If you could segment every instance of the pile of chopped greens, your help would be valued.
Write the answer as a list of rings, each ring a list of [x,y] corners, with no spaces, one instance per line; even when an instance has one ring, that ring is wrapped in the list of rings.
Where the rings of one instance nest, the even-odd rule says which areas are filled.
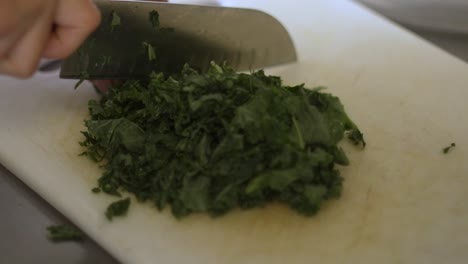
[[[87,131],[82,132],[86,139],[80,144],[87,149],[83,154],[102,164],[104,172],[98,181],[98,188],[109,195],[121,196],[122,191],[134,194],[139,201],[151,201],[159,210],[169,206],[176,218],[202,212],[216,217],[236,208],[244,209],[263,206],[274,201],[285,203],[303,215],[312,215],[316,213],[324,201],[339,196],[341,192],[343,179],[335,165],[348,165],[348,160],[343,150],[336,145],[347,134],[354,143],[364,145],[363,135],[346,114],[338,98],[322,92],[320,88],[309,90],[302,85],[285,87],[279,77],[266,75],[262,70],[249,74],[237,73],[225,65],[213,64],[206,73],[200,73],[186,65],[180,74],[168,77],[154,73],[146,80],[131,80],[110,89],[100,101],[90,100],[89,105],[90,119],[85,121]]]

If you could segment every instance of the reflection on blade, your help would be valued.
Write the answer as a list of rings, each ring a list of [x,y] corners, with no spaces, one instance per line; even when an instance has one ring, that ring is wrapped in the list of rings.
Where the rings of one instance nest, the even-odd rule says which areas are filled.
[[[89,38],[76,53],[64,61],[61,72],[61,78],[77,78],[85,71],[91,79],[138,78],[146,76],[152,71],[160,71],[169,73],[178,72],[185,63],[189,63],[192,67],[202,70],[206,69],[211,61],[221,63],[226,61],[237,70],[248,70],[290,62],[296,60],[296,55],[294,47],[288,33],[276,19],[262,12],[254,10],[208,6],[183,5],[162,3],[105,1],[99,3],[103,18],[100,27]],[[161,25],[156,29],[150,22],[149,13],[154,10],[158,11]],[[117,14],[121,22],[111,28],[111,23]],[[148,44],[154,48],[154,54],[149,54]]]

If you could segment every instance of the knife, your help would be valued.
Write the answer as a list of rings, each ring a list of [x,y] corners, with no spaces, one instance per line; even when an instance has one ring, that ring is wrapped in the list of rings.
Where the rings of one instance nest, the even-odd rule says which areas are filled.
[[[102,15],[102,21],[98,28],[82,45],[76,52],[62,62],[60,77],[74,79],[82,78],[91,79],[133,79],[145,77],[154,70],[170,74],[179,72],[185,63],[198,70],[203,71],[209,67],[211,61],[218,63],[225,62],[236,70],[250,70],[296,61],[296,53],[293,43],[288,33],[281,23],[271,16],[258,10],[226,7],[176,4],[141,1],[96,1]],[[159,16],[159,26],[155,20],[155,16]]]

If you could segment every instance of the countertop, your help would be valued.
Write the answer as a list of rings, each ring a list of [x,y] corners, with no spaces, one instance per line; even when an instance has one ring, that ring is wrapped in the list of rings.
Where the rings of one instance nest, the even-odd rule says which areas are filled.
[[[68,220],[39,196],[2,166],[0,164],[0,208],[1,212],[0,231],[2,237],[0,240],[0,263],[14,263],[18,264],[27,263],[71,263],[76,264],[95,263],[106,264],[117,263],[117,261],[90,239],[86,239],[82,242],[51,243],[47,238],[46,226],[57,224],[71,224]]]
[[[46,226],[53,224],[69,223],[67,219],[56,210],[0,165],[0,208],[2,215],[0,230],[2,237],[0,241],[0,263],[100,263],[105,264],[118,262],[91,240],[87,239],[81,243],[70,242],[58,244],[51,243],[47,240]],[[408,29],[418,34],[429,41],[468,62],[468,35],[452,33],[437,32],[408,25],[403,25]]]

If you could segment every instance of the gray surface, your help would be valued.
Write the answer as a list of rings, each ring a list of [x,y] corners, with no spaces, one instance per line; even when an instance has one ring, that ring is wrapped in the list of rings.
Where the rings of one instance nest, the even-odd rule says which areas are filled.
[[[117,262],[96,244],[89,239],[82,243],[75,243],[53,244],[47,240],[45,228],[51,224],[67,223],[66,219],[53,208],[7,171],[0,164],[0,209],[1,213],[0,228],[1,237],[0,242],[0,263],[47,263],[74,264],[97,263],[104,264]],[[410,30],[414,31],[440,47],[461,58],[468,62],[468,35],[462,35],[433,32],[412,26],[407,26]]]
[[[31,263],[56,263],[65,264],[69,263],[84,264],[93,263],[108,264],[119,263],[103,250],[89,238],[80,243],[76,242],[53,243],[48,240],[46,230],[47,226],[55,224],[70,224],[67,219],[43,200],[24,184],[0,165],[0,210],[1,214],[0,227],[0,263],[28,264]]]

